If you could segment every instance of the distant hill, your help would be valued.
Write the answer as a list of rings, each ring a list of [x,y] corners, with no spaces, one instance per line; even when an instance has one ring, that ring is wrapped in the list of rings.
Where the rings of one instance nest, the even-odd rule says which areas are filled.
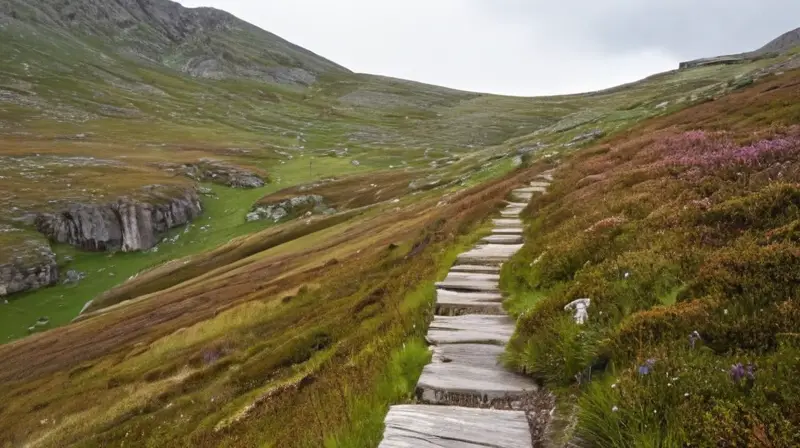
[[[800,45],[800,27],[778,37],[759,49],[754,51],[738,54],[703,58],[680,63],[680,69],[711,65],[730,64],[734,64],[750,60],[783,54]]]
[[[25,0],[6,0],[0,3],[0,23],[9,22],[23,23],[33,32],[59,33],[66,39],[88,38],[125,56],[160,64],[200,78],[221,79],[234,77],[249,78],[288,84],[312,84],[320,74],[328,72],[348,72],[344,68],[324,58],[237,18],[226,12],[210,8],[188,8],[168,0],[43,0],[32,2]]]

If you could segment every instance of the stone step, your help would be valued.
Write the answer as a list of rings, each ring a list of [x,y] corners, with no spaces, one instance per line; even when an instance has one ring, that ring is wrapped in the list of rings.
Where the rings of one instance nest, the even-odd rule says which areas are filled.
[[[500,273],[500,267],[498,266],[467,265],[466,265],[456,265],[451,268],[450,272],[464,272],[487,273]]]
[[[444,281],[458,279],[469,279],[483,281],[492,281],[499,282],[500,278],[499,273],[473,272],[464,272],[454,271],[450,271]]]
[[[512,192],[512,198],[523,201],[528,202],[533,199],[533,193]]]
[[[530,187],[526,187],[513,190],[513,192],[518,194],[531,193],[544,193],[548,190],[547,189],[546,187],[536,186],[532,186]]]
[[[471,250],[460,254],[457,258],[458,261],[465,264],[499,264],[507,260],[524,246],[521,244],[485,244],[477,246]]]
[[[549,182],[552,182],[554,178],[553,177],[552,172],[553,174],[553,170],[549,170],[545,172],[538,175],[537,174],[537,178],[540,178],[545,180]]]
[[[479,344],[484,343],[505,345],[513,334],[514,328],[514,322],[509,316],[481,315],[470,314],[461,316],[435,316],[430,326],[426,337],[429,342],[436,345],[446,344],[475,343]]]
[[[459,316],[469,314],[498,315],[504,315],[505,312],[502,306],[503,296],[498,293],[474,292],[459,292],[442,289],[438,289],[435,314],[441,316]]]
[[[484,280],[474,280],[466,278],[452,278],[436,283],[436,288],[458,291],[492,292],[499,292],[499,285],[498,281]]]
[[[449,301],[451,302],[466,301],[493,302],[500,303],[504,300],[504,296],[500,293],[484,292],[460,292],[443,289],[437,289],[437,302]]]
[[[521,234],[523,233],[523,229],[520,227],[509,227],[505,228],[501,227],[499,228],[495,228],[492,230],[492,234],[517,235],[516,234],[522,235]]]
[[[519,374],[507,371],[498,361],[504,351],[503,347],[484,344],[447,344],[434,347],[433,361],[425,366],[416,388],[417,399],[423,404],[453,405],[471,407],[490,407],[494,409],[520,409],[525,398],[537,390],[537,384],[531,379]]]
[[[522,221],[517,218],[503,218],[501,219],[493,219],[493,224],[495,228],[522,228]]]
[[[547,188],[550,186],[550,182],[544,181],[534,181],[530,183],[530,186],[533,187]]]
[[[506,201],[507,207],[516,207],[523,208],[523,209],[528,206],[528,203],[522,202],[516,202]]]
[[[482,243],[493,244],[520,244],[524,243],[522,235],[493,235],[486,237],[481,240]]]
[[[501,217],[506,218],[512,218],[517,217],[521,214],[522,210],[523,209],[511,209],[507,210],[504,210],[500,212]]]
[[[398,405],[391,407],[385,421],[384,437],[378,448],[487,448],[533,448],[527,417],[524,412],[427,405]]]

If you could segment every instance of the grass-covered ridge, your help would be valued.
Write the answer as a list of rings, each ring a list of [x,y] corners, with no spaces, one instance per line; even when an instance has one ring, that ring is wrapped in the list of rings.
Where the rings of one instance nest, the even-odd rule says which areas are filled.
[[[668,446],[757,446],[790,447],[800,444],[799,393],[796,380],[800,326],[800,233],[800,147],[798,71],[793,71],[712,102],[645,123],[620,136],[576,154],[557,172],[551,193],[535,201],[527,210],[531,223],[525,248],[504,269],[505,288],[514,293],[508,308],[521,317],[508,353],[509,363],[562,392],[564,421],[577,417],[576,431],[558,437],[579,437],[592,446],[613,447]],[[582,296],[592,298],[589,323],[579,328],[563,306]]]

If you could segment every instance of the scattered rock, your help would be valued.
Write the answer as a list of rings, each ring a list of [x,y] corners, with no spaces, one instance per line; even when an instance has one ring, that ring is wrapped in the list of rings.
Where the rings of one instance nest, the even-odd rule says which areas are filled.
[[[278,222],[290,216],[297,216],[303,214],[307,217],[315,213],[335,213],[335,209],[330,208],[325,205],[324,198],[319,195],[303,195],[298,196],[271,204],[262,204],[255,207],[251,212],[247,214],[246,219],[249,222],[261,220],[270,220],[274,222]]]
[[[25,239],[15,245],[3,247],[3,258],[9,260],[0,264],[0,298],[16,293],[53,285],[58,281],[58,268],[55,255],[45,240],[40,238]]]
[[[578,135],[571,140],[570,144],[575,144],[581,142],[593,140],[603,137],[605,135],[604,131],[599,129],[595,129],[591,131],[583,134]]]
[[[351,163],[351,165],[356,166],[360,166],[360,162],[357,160],[352,160]]]
[[[517,155],[523,155],[535,152],[547,147],[548,145],[541,142],[537,142],[530,146],[521,147],[516,150]]]
[[[87,276],[86,272],[81,272],[74,270],[68,270],[65,275],[65,279],[62,283],[66,285],[69,284],[77,284]]]
[[[161,169],[177,171],[192,179],[203,182],[210,182],[235,188],[244,188],[246,189],[263,187],[266,182],[261,176],[251,171],[235,166],[211,159],[204,158],[195,163],[181,165],[169,163],[162,163],[158,165]],[[209,189],[205,189],[197,192],[206,195],[214,193]]]

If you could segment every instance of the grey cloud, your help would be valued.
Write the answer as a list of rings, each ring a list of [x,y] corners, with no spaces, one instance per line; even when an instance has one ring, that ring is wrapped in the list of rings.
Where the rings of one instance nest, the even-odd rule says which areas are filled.
[[[800,25],[800,0],[790,0],[371,0],[180,0],[187,6],[213,6],[227,11],[355,71],[393,76],[468,90],[521,95],[572,93],[598,89],[636,80],[657,72],[674,69],[681,60],[754,50],[780,34]]]
[[[473,4],[481,8],[487,13],[517,23],[527,23],[540,27],[555,38],[561,36],[573,40],[579,40],[608,52],[633,52],[645,49],[658,49],[685,59],[755,50],[780,34],[800,26],[800,2],[793,0],[607,0],[600,1],[582,0],[543,1],[539,0],[470,0]]]

